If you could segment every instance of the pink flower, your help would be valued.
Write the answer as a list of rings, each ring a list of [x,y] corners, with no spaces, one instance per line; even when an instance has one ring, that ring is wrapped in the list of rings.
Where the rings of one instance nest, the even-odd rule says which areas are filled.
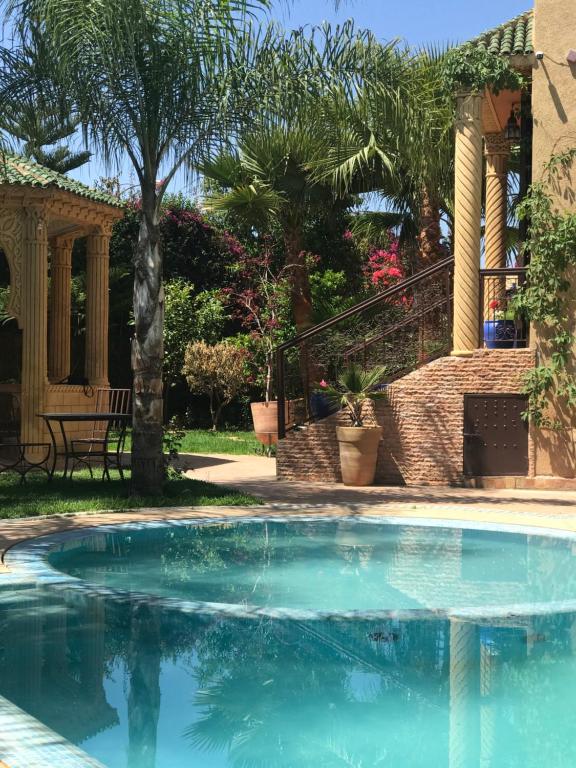
[[[319,387],[324,388],[328,388],[328,384],[323,378],[319,383]]]
[[[343,238],[343,240],[348,241],[348,242],[353,240],[353,233],[349,230],[345,230],[342,236]]]
[[[499,301],[497,300],[491,300],[489,304],[489,308],[492,310],[497,310],[500,305]]]

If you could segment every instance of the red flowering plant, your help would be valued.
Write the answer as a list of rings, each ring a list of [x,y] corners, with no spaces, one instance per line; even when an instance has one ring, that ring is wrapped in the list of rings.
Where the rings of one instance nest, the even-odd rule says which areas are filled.
[[[267,403],[272,399],[272,382],[275,348],[290,332],[290,292],[289,267],[275,268],[270,241],[266,238],[261,250],[254,252],[242,248],[233,271],[232,284],[223,290],[232,308],[232,318],[238,321],[247,333],[245,338],[250,354],[249,362],[251,366],[250,383],[261,386]]]
[[[369,247],[368,258],[363,270],[368,288],[375,289],[379,292],[388,289],[403,280],[406,276],[398,237],[393,232],[388,232],[388,242],[377,246]],[[403,293],[393,303],[399,306],[406,307],[410,305],[410,298]]]

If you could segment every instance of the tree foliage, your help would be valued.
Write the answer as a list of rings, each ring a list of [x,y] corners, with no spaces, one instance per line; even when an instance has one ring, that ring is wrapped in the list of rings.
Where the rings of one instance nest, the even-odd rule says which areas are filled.
[[[183,371],[186,377],[191,392],[208,395],[212,420],[213,430],[218,429],[222,409],[241,393],[246,385],[246,372],[245,367],[247,355],[246,351],[226,342],[210,345],[201,341],[188,344],[185,353]]]
[[[518,217],[529,222],[528,240],[523,248],[530,255],[526,284],[520,287],[514,302],[516,309],[530,319],[537,327],[544,354],[543,359],[526,377],[524,390],[529,399],[528,409],[525,415],[539,426],[560,427],[560,422],[549,411],[549,400],[552,393],[572,409],[576,406],[576,377],[572,365],[573,349],[576,342],[573,314],[573,300],[570,294],[571,272],[576,266],[576,213],[559,210],[556,196],[564,184],[570,183],[570,171],[576,156],[575,148],[552,157],[546,165],[543,180],[533,183],[528,194],[516,209]]]

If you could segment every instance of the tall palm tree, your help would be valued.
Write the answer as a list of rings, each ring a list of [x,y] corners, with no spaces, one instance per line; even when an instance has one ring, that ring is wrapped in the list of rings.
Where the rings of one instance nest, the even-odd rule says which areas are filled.
[[[108,162],[129,158],[141,188],[141,218],[138,242],[134,258],[134,335],[132,349],[134,388],[132,483],[135,492],[159,493],[164,479],[162,436],[163,289],[159,229],[160,210],[164,193],[179,168],[192,163],[229,124],[234,116],[234,93],[241,80],[231,74],[237,59],[241,59],[239,71],[246,71],[247,57],[254,52],[247,29],[249,8],[266,5],[267,0],[139,0],[3,0],[2,5],[11,15],[21,43],[11,53],[16,60],[36,28],[41,30],[44,54],[39,64],[49,75],[47,79],[65,89],[84,128],[86,141]],[[18,93],[5,68],[3,100]],[[33,92],[39,84],[26,82],[21,91]]]

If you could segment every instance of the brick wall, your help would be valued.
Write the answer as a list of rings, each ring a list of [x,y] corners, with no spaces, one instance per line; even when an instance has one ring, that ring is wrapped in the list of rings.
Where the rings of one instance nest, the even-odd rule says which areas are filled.
[[[462,482],[463,440],[463,408],[464,394],[515,393],[520,391],[523,374],[535,365],[534,352],[530,350],[479,350],[470,358],[448,357],[440,358],[395,382],[390,386],[388,400],[366,405],[369,412],[367,423],[379,423],[383,428],[383,440],[380,447],[375,482],[384,484],[433,485],[457,484]],[[277,473],[280,478],[328,482],[341,482],[335,429],[339,423],[347,424],[346,417],[340,413],[302,429],[290,432],[277,446]],[[534,475],[534,447],[529,439],[529,474]]]

